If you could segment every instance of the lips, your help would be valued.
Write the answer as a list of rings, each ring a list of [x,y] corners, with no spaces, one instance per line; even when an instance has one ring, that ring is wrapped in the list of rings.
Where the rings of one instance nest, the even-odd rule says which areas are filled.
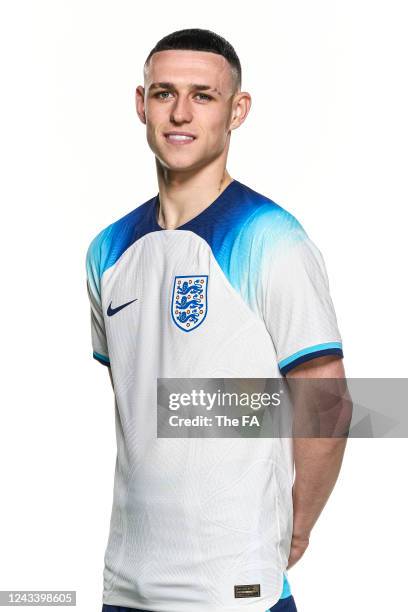
[[[190,143],[194,141],[196,137],[192,133],[177,131],[172,132],[168,132],[164,134],[167,141],[173,144],[186,144]]]

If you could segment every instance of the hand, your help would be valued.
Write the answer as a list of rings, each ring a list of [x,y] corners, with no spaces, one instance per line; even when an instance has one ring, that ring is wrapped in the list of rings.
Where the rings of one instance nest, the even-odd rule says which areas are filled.
[[[289,554],[288,564],[286,569],[290,569],[296,562],[300,560],[307,548],[309,544],[309,536],[292,534],[292,537],[290,555]]]

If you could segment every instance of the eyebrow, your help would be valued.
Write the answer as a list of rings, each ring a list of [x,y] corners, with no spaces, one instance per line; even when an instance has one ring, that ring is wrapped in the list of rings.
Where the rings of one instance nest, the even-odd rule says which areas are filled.
[[[209,90],[221,96],[221,92],[216,88],[212,88],[210,85],[190,83],[189,86],[192,90],[199,91]],[[169,82],[158,82],[150,84],[148,91],[159,88],[175,90],[176,88],[174,84]]]

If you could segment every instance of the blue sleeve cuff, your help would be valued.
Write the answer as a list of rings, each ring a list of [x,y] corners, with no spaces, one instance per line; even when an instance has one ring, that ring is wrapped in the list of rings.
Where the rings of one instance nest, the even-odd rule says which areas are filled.
[[[326,343],[319,344],[305,348],[280,361],[278,365],[281,372],[284,375],[292,369],[297,366],[312,359],[322,356],[329,355],[336,355],[343,358],[342,342],[328,342]]]
[[[95,359],[104,365],[110,367],[110,362],[109,358],[101,354],[94,351],[93,354],[93,358]]]

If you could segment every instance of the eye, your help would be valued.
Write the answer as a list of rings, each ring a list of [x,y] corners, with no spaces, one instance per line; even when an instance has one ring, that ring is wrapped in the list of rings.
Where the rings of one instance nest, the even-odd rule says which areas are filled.
[[[210,100],[212,99],[212,97],[206,94],[202,93],[198,93],[195,95],[200,96],[201,96],[201,99]]]
[[[156,98],[164,100],[170,95],[170,92],[166,91],[160,91],[162,92],[158,92],[153,96]]]

